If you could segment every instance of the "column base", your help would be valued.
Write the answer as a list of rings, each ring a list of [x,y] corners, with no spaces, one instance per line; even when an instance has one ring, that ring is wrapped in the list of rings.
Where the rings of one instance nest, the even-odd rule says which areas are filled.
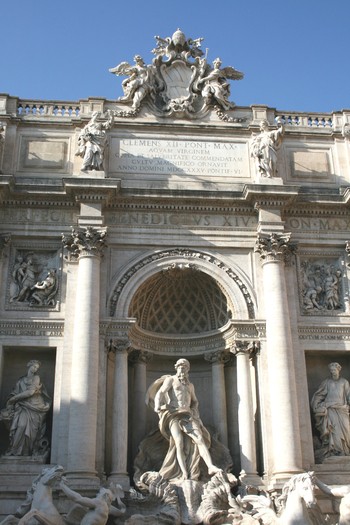
[[[256,473],[246,473],[243,469],[240,473],[239,478],[241,480],[242,484],[249,486],[259,487],[264,485],[262,478]]]
[[[101,484],[101,479],[97,476],[97,472],[85,471],[66,471],[65,476],[69,483],[69,487],[75,490],[80,490],[95,491],[99,491]]]
[[[303,469],[302,469],[294,468],[296,469],[292,469],[289,471],[279,472],[273,473],[272,477],[269,479],[268,484],[268,490],[278,489],[282,489],[283,485],[288,481],[289,481],[292,476],[305,472]]]
[[[130,488],[130,481],[128,473],[111,473],[108,477],[108,481],[113,483],[118,484],[124,489],[122,490],[128,491]]]

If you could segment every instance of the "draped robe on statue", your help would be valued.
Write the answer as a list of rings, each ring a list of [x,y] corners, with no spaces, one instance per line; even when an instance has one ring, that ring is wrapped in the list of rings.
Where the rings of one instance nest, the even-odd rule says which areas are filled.
[[[175,420],[179,423],[183,436],[183,448],[186,461],[186,469],[191,480],[198,480],[200,476],[200,467],[199,465],[201,457],[199,453],[198,448],[191,438],[191,433],[194,431],[201,434],[208,449],[210,448],[211,439],[208,431],[204,426],[198,414],[197,406],[192,406],[188,409],[169,406],[166,410],[162,410],[159,421],[159,428],[162,435],[169,443],[168,451],[159,472],[165,480],[172,480],[181,479],[182,475],[181,469],[177,460],[176,448],[175,443],[170,430],[172,425]],[[146,400],[147,405],[154,410],[154,398],[166,379],[171,376],[166,375],[155,381],[148,389]]]

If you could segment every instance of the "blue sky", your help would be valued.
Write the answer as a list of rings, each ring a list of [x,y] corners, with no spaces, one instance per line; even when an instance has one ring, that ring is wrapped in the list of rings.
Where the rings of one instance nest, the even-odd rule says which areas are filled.
[[[151,51],[155,44],[154,35],[171,36],[178,27],[190,38],[203,37],[202,50],[208,49],[209,62],[220,56],[224,66],[230,65],[245,73],[244,80],[231,82],[231,98],[239,106],[263,104],[282,110],[326,112],[350,108],[350,71],[349,64],[350,0],[210,0],[178,0],[174,2],[157,0],[69,0],[13,0],[4,2],[1,8],[0,92],[27,99],[76,101],[87,97],[102,97],[112,100],[121,95],[121,82],[123,78],[111,74],[107,70],[123,61],[131,62],[134,54],[141,54],[146,63],[151,63],[153,56]]]

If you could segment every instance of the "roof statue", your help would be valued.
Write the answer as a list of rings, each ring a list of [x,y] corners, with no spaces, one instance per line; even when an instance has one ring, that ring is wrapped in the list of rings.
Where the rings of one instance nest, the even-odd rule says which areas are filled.
[[[133,58],[136,64],[132,65],[125,61],[113,68],[109,68],[110,72],[119,76],[128,76],[122,82],[124,95],[118,98],[117,102],[128,106],[127,110],[115,110],[115,116],[124,117],[136,116],[144,104],[159,116],[165,116],[193,118],[201,117],[214,108],[220,116],[225,111],[233,109],[235,105],[230,99],[230,85],[229,80],[239,80],[243,78],[244,74],[230,66],[221,68],[222,62],[218,57],[211,66],[201,48],[202,38],[187,38],[179,28],[171,37],[164,38],[156,36],[156,46],[152,51],[155,56],[151,64],[147,65],[141,56],[137,55]]]

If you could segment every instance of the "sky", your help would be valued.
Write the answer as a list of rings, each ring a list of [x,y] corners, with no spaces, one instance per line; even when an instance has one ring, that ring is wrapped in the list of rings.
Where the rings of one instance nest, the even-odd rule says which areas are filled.
[[[122,95],[121,83],[123,78],[112,74],[107,70],[123,61],[133,62],[134,54],[140,54],[148,65],[154,56],[151,52],[156,43],[154,36],[169,37],[180,27],[188,39],[203,37],[202,48],[204,52],[208,49],[208,61],[212,62],[217,56],[222,59],[222,67],[232,66],[244,73],[244,80],[231,82],[231,99],[239,106],[262,104],[282,111],[329,112],[350,108],[350,69],[349,64],[350,0],[189,0],[166,1],[162,0],[59,0],[4,0],[1,12],[0,92],[24,99],[66,101],[76,101],[92,97],[100,97],[113,100]]]

